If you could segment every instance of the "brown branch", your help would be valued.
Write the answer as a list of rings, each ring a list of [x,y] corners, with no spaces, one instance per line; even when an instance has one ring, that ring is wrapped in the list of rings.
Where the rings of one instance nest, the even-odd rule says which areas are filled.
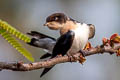
[[[0,68],[1,70],[4,69],[16,71],[28,71],[44,68],[49,67],[54,65],[60,63],[70,62],[70,58],[69,60],[68,56],[64,56],[62,57],[58,57],[51,59],[43,61],[31,63],[21,63],[23,62],[12,63],[0,62]],[[89,50],[84,50],[85,52],[85,56],[88,56],[101,53],[103,54],[104,53],[110,53],[108,54],[116,53],[117,49],[120,48],[120,43],[116,44],[115,44],[113,48],[108,44],[104,45],[101,45],[94,48],[90,48]],[[81,60],[80,54],[81,55],[80,53],[77,53],[73,56],[77,57],[78,62],[80,60]],[[72,58],[71,57],[72,62],[75,62],[76,60]]]

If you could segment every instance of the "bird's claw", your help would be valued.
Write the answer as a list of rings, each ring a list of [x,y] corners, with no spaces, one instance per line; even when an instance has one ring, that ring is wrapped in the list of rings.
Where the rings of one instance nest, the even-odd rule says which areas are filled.
[[[78,51],[81,53],[84,58],[86,53],[84,50],[83,50]]]
[[[73,55],[71,55],[67,54],[68,57],[70,62],[76,61],[74,62],[78,61],[78,58]]]

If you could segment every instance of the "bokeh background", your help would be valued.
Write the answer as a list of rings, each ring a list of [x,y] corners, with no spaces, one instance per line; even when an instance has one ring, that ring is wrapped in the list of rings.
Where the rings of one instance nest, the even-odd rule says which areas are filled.
[[[103,37],[109,37],[114,33],[120,33],[120,0],[0,0],[0,19],[7,21],[10,24],[19,30],[24,33],[26,33],[32,30],[39,31],[39,32],[55,37],[56,39],[59,35],[58,31],[52,31],[42,25],[45,23],[45,18],[49,15],[56,12],[62,12],[66,14],[74,19],[79,21],[82,22],[94,24],[96,27],[96,34],[94,38],[95,39],[90,40],[93,46],[100,44]],[[87,61],[82,65],[78,63],[69,63],[59,64],[55,66],[52,70],[40,79],[40,75],[43,69],[25,72],[19,72],[4,70],[0,72],[0,80],[120,80],[120,58],[115,55],[103,54],[104,55],[98,54],[100,55],[95,55],[87,57]],[[12,47],[0,36],[0,61],[13,62],[20,61],[29,62]],[[30,46],[25,44],[24,46],[31,52],[34,57],[36,61],[40,61],[39,58],[41,55],[45,53],[42,49],[33,47]]]

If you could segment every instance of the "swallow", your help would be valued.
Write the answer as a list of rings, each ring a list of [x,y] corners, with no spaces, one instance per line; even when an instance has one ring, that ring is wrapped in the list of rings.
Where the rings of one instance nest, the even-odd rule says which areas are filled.
[[[46,26],[50,29],[53,30],[59,30],[61,35],[62,35],[69,31],[70,30],[74,32],[75,34],[75,38],[73,42],[73,45],[71,46],[71,50],[69,50],[69,53],[74,53],[78,51],[79,50],[84,48],[89,39],[93,38],[95,34],[95,26],[92,24],[81,23],[67,16],[63,13],[55,13],[51,15],[46,18],[46,23],[43,25]]]
[[[89,39],[93,38],[95,34],[95,26],[92,24],[81,23],[67,16],[63,13],[55,13],[51,15],[46,18],[46,23],[43,25],[46,26],[50,29],[53,30],[58,30],[60,31],[60,35],[61,35],[57,42],[56,41],[56,45],[54,47],[52,54],[53,57],[50,58],[53,58],[57,56],[57,55],[62,54],[63,57],[66,54],[70,56],[71,56],[76,53],[83,49],[87,43]],[[40,77],[41,77],[45,74],[51,69],[52,69],[53,66],[49,68],[45,68],[42,73]]]

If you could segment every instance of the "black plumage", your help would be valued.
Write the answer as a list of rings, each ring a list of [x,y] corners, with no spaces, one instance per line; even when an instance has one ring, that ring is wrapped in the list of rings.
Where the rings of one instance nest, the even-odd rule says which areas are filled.
[[[53,51],[51,57],[52,58],[56,57],[56,56],[61,54],[63,56],[66,54],[71,47],[73,42],[75,33],[73,31],[69,30],[68,32],[60,36],[60,39],[59,37],[56,43],[54,49],[53,47]],[[40,76],[41,77],[45,74],[50,70],[51,70],[51,68],[55,67],[53,66],[49,68],[45,68],[44,70]]]
[[[63,57],[71,47],[72,43],[73,43],[74,35],[75,35],[73,31],[69,30],[68,32],[60,36],[60,37],[57,41],[55,46],[53,50],[52,57],[51,58],[57,57],[56,56],[61,54]]]

